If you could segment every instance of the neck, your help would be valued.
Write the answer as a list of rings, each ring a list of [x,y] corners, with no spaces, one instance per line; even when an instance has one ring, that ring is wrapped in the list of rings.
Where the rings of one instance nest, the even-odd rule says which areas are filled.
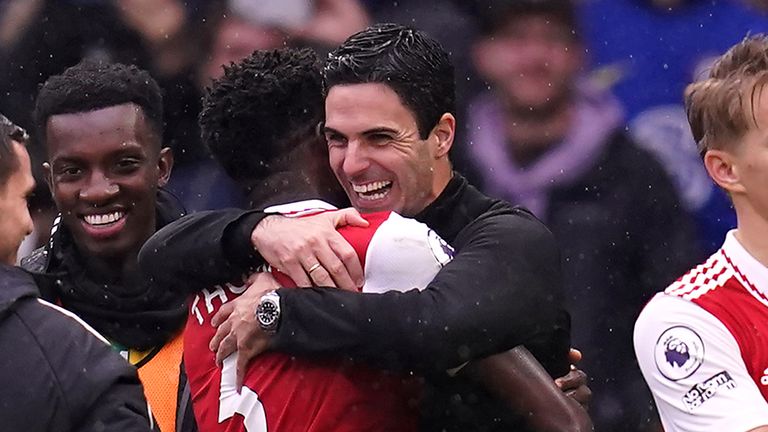
[[[138,263],[138,250],[134,253],[130,253],[128,258],[108,258],[82,255],[82,264],[87,274],[89,279],[99,282],[115,284],[115,282],[127,287],[136,285],[141,278]]]
[[[526,165],[532,162],[547,151],[553,146],[563,141],[570,127],[572,119],[572,109],[570,104],[562,103],[557,106],[538,110],[520,109],[508,107],[506,111],[506,135],[511,156],[521,165]]]
[[[250,208],[263,208],[273,205],[308,199],[328,199],[327,194],[322,193],[319,189],[317,182],[312,181],[312,173],[308,173],[302,170],[276,172],[265,179],[250,183],[247,188],[247,193]]]
[[[757,260],[768,268],[768,237],[764,234],[768,232],[768,218],[761,215],[750,206],[743,206],[737,205],[737,200],[734,200],[734,206],[737,214],[738,228],[735,234],[741,245]]]

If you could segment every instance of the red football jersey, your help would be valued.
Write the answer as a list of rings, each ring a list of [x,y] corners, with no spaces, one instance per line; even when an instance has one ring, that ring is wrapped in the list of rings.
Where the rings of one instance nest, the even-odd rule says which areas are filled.
[[[768,424],[768,287],[768,269],[747,252],[730,231],[723,246],[704,263],[693,269],[651,300],[639,317],[635,329],[635,348],[641,370],[654,395],[665,430],[685,432],[733,430],[749,430]]]
[[[185,364],[191,388],[195,414],[201,431],[413,431],[417,430],[419,386],[415,378],[371,368],[344,358],[300,358],[273,352],[260,355],[250,364],[240,395],[235,390],[235,353],[228,358],[220,370],[208,345],[215,332],[209,321],[222,304],[235,298],[243,292],[244,288],[227,285],[204,290],[193,299],[185,333]],[[362,292],[380,292],[394,288],[405,290],[424,287],[452,256],[451,248],[423,224],[390,212],[364,215],[370,224],[367,228],[345,227],[338,230],[357,252],[367,277]],[[314,201],[281,206],[269,210],[293,216],[301,216],[333,208],[325,203]],[[277,272],[279,282],[285,283],[288,278]]]

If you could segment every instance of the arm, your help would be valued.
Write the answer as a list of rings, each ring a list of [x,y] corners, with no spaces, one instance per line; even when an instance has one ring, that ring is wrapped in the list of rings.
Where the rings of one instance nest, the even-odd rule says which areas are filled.
[[[471,359],[485,356],[522,344],[549,345],[553,334],[560,335],[563,361],[568,350],[567,325],[558,322],[560,307],[560,272],[559,257],[552,235],[537,221],[506,212],[486,214],[466,228],[453,243],[459,253],[440,272],[424,291],[390,292],[382,294],[360,294],[324,289],[280,290],[283,317],[277,333],[270,342],[272,349],[298,355],[342,353],[394,368],[403,367],[421,370],[447,370]],[[554,373],[565,374],[568,367],[566,362],[558,368],[548,369]]]
[[[330,211],[307,217],[295,218],[255,210],[249,211],[230,209],[197,213],[180,219],[158,231],[145,244],[139,254],[139,263],[143,271],[157,283],[190,293],[219,284],[230,282],[241,282],[245,276],[261,265],[268,263],[285,273],[300,286],[334,286],[353,291],[363,283],[362,270],[354,250],[335,229],[347,225],[363,227],[369,224],[353,209]],[[264,239],[271,245],[262,251]]]
[[[250,233],[259,222],[267,216],[264,212],[235,209],[199,212],[179,219],[159,230],[145,243],[139,254],[139,261],[142,271],[149,275],[158,284],[193,293],[212,286],[241,279],[248,270],[263,263],[250,245]]]
[[[693,303],[677,297],[659,294],[646,307],[640,315],[635,326],[634,343],[638,362],[644,377],[654,396],[665,430],[669,432],[712,432],[726,430],[737,432],[768,429],[768,405],[751,377],[741,356],[739,345],[723,324],[713,316]]]
[[[527,425],[533,430],[541,432],[590,431],[594,428],[588,414],[575,400],[567,396],[557,387],[538,361],[523,347],[517,347],[509,351],[469,363],[462,371],[484,387],[496,398],[505,402],[508,408],[518,413],[526,413]]]

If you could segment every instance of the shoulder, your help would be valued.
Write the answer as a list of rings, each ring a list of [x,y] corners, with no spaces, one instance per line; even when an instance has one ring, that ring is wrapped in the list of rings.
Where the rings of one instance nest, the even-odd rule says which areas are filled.
[[[391,212],[378,218],[376,227],[370,238],[370,242],[365,254],[365,281],[364,292],[383,292],[394,288],[402,291],[415,288],[424,289],[443,266],[453,259],[454,251],[452,247],[426,225],[413,219],[403,217],[396,213]]]
[[[45,272],[47,268],[49,251],[46,247],[41,247],[36,249],[26,256],[21,259],[20,266],[26,270],[31,272],[40,273]]]

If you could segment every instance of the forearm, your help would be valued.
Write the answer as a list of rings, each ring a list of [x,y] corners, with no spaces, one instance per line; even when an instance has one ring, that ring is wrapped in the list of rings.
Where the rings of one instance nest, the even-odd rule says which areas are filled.
[[[471,359],[483,357],[534,341],[549,340],[553,333],[564,332],[562,352],[563,364],[555,371],[561,375],[567,372],[568,328],[560,329],[559,261],[549,237],[518,235],[500,239],[492,229],[480,234],[453,259],[423,291],[414,290],[403,293],[361,294],[319,289],[282,290],[281,297],[284,314],[280,329],[273,340],[273,349],[303,355],[341,353],[390,367],[423,370],[443,370],[455,367]],[[539,251],[532,251],[532,244],[536,244]]]
[[[593,429],[591,420],[585,410],[574,400],[563,393],[554,383],[549,375],[526,348],[519,346],[509,351],[471,362],[460,371],[485,388],[491,395],[504,402],[507,408],[525,418],[528,426],[533,430],[543,432],[589,431]]]
[[[260,258],[250,245],[250,232],[266,214],[260,212],[235,209],[222,210],[196,213],[177,220],[155,233],[144,245],[139,255],[139,263],[142,270],[158,284],[192,293],[218,284],[240,280],[251,268],[260,264]]]

